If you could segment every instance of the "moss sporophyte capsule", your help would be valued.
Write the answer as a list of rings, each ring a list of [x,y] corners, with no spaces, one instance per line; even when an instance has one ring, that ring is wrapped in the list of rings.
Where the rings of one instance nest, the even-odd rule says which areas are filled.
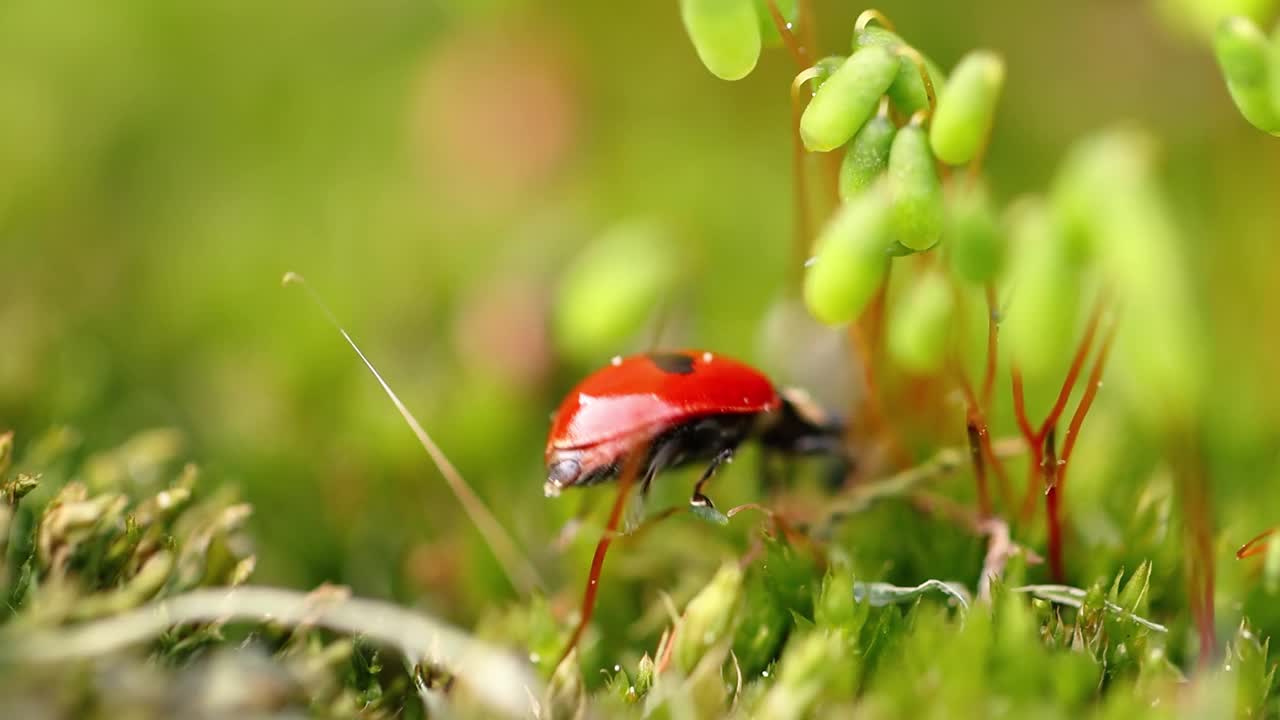
[[[997,54],[987,51],[974,51],[964,56],[954,69],[950,78],[940,93],[930,129],[930,141],[934,154],[941,160],[951,165],[963,165],[977,156],[985,142],[993,122],[996,105],[1004,81],[1005,71],[1003,60]]]
[[[888,165],[888,184],[890,201],[891,227],[894,239],[912,250],[925,250],[936,244],[941,236],[944,212],[942,191],[927,137],[917,118],[898,131],[892,142]]]
[[[846,323],[856,318],[874,295],[884,278],[889,260],[888,249],[890,245],[886,189],[881,181],[842,205],[818,236],[815,254],[806,270],[803,288],[804,299],[811,313],[822,322],[833,325]]]
[[[1242,115],[1257,128],[1272,134],[1280,135],[1280,64],[1280,40],[1273,46],[1254,22],[1242,17],[1227,17],[1221,21],[1214,35],[1214,50],[1226,81],[1231,97]]]
[[[849,145],[839,173],[839,192],[841,199],[847,201],[871,185],[887,168],[891,145],[897,129],[886,113],[881,112],[867,122],[857,133]]]
[[[662,296],[674,283],[680,258],[673,245],[660,227],[634,221],[618,225],[587,246],[567,268],[559,284],[553,316],[554,336],[558,345],[567,355],[584,360],[606,356],[641,328]]]
[[[882,47],[869,47],[854,52],[817,90],[801,117],[800,134],[806,148],[812,151],[828,152],[847,143],[876,111],[881,97],[892,83],[898,68],[898,58]]]
[[[854,32],[853,50],[875,46],[882,47],[899,57],[898,68],[894,78],[886,93],[895,106],[904,113],[910,114],[930,107],[928,93],[919,69],[915,63],[901,48],[910,47],[895,33],[887,29],[872,25]],[[920,55],[935,91],[942,86],[946,79],[945,75],[933,61],[921,53]]]
[[[952,292],[945,277],[940,272],[929,272],[921,276],[896,308],[888,329],[887,347],[892,357],[906,369],[918,372],[932,372],[940,368],[945,358],[947,343],[951,329],[954,304]]]
[[[986,188],[982,183],[974,181],[961,184],[953,188],[947,200],[947,236],[946,251],[949,255],[950,265],[958,278],[966,282],[979,285],[993,280],[1002,267],[1005,250],[1004,232],[993,211]]]
[[[1044,206],[1038,204],[1024,206],[1013,223],[1013,253],[1010,270],[1011,280],[1014,290],[1002,331],[1014,360],[1025,373],[1033,379],[1046,377],[1060,360],[1070,355],[1075,335],[1080,297],[1080,271],[1050,214]]]
[[[681,14],[687,32],[700,59],[711,73],[722,79],[735,80],[745,77],[754,69],[760,55],[762,43],[760,22],[753,0],[681,0]]]

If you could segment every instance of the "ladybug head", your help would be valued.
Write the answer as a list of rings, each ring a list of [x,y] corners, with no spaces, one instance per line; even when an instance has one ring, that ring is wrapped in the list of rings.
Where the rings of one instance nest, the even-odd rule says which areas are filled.
[[[548,497],[557,497],[563,488],[576,484],[582,473],[581,465],[578,459],[557,454],[550,459],[547,466],[547,480],[544,486],[544,494]]]

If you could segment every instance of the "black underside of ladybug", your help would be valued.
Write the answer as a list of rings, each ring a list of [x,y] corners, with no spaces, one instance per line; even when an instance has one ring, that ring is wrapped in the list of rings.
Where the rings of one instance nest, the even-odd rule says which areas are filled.
[[[701,492],[720,464],[728,461],[744,441],[754,436],[766,450],[788,455],[824,455],[840,459],[842,465],[848,465],[843,442],[843,425],[835,421],[819,425],[784,399],[779,410],[764,416],[754,413],[717,414],[692,419],[674,426],[654,438],[644,450],[644,457],[635,470],[642,495],[647,492],[654,478],[663,471],[693,464],[709,464],[695,488],[691,502],[695,505],[713,506],[711,501]],[[594,468],[584,468],[572,484],[578,486],[593,485],[614,479],[625,470],[632,456],[624,454],[609,464]]]

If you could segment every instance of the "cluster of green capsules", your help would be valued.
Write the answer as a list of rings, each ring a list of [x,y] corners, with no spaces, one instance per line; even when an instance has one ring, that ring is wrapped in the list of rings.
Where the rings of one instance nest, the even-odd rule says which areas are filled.
[[[845,324],[858,316],[882,286],[892,258],[933,250],[946,236],[945,253],[955,278],[979,286],[991,281],[1002,265],[1004,242],[984,187],[975,179],[954,183],[944,195],[942,168],[980,163],[1006,73],[1003,61],[996,53],[980,49],[964,55],[947,78],[935,63],[886,28],[861,22],[855,32],[850,56],[824,59],[811,73],[816,89],[798,124],[801,140],[810,152],[845,151],[839,174],[840,207],[818,235],[804,278],[804,298],[813,315],[827,324]],[[889,329],[888,349],[898,362],[911,370],[935,370],[943,360],[955,300],[949,279],[936,270],[919,274]]]
[[[828,325],[853,322],[884,289],[893,259],[923,253],[922,262],[906,264],[885,331],[886,348],[897,365],[914,372],[931,372],[942,368],[959,323],[964,297],[977,290],[999,304],[1002,354],[1014,361],[1031,384],[1064,371],[1084,319],[1084,299],[1093,296],[1093,323],[1100,309],[1123,308],[1128,326],[1141,328],[1141,342],[1120,333],[1116,345],[1141,389],[1138,403],[1166,424],[1189,415],[1199,388],[1203,361],[1194,341],[1196,321],[1175,220],[1155,177],[1155,142],[1140,130],[1122,127],[1099,132],[1071,148],[1047,195],[1030,195],[997,212],[979,172],[1005,76],[1003,58],[985,49],[965,54],[948,74],[894,31],[879,13],[869,9],[857,19],[849,55],[822,58],[797,76],[793,91],[811,82],[812,95],[795,128],[805,149],[814,153],[844,152],[838,183],[840,205],[816,235],[803,280],[803,298],[811,314]],[[701,60],[715,76],[736,79],[752,71],[771,27],[791,28],[796,3],[779,0],[681,0],[684,23]],[[1273,133],[1280,128],[1280,50],[1246,19],[1234,18],[1222,22],[1216,46],[1235,99],[1253,123]]]
[[[1214,49],[1232,99],[1245,119],[1259,129],[1280,137],[1280,24],[1274,30],[1270,40],[1252,20],[1241,16],[1229,16],[1220,21],[1214,36]]]

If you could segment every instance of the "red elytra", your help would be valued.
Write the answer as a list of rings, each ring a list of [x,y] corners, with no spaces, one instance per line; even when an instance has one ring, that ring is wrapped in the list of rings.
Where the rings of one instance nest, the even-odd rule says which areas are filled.
[[[589,485],[616,477],[624,461],[637,452],[648,453],[641,472],[641,488],[644,492],[655,475],[664,469],[700,459],[711,463],[694,491],[693,504],[711,505],[700,491],[707,480],[747,437],[755,436],[768,446],[788,452],[832,452],[839,447],[840,424],[829,419],[796,391],[779,391],[763,373],[735,359],[700,349],[616,357],[609,365],[588,376],[569,392],[556,413],[546,445],[547,482],[543,489],[551,497],[567,487]]]

